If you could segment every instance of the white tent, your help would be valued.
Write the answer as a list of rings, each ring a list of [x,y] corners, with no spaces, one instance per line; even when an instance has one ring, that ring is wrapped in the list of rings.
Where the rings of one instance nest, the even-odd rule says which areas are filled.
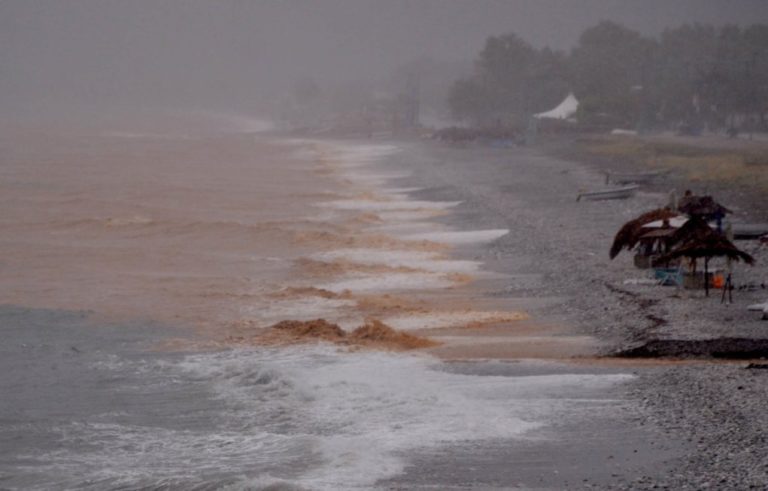
[[[568,94],[568,95],[558,106],[551,110],[533,115],[538,118],[567,119],[576,113],[579,103],[572,92]]]

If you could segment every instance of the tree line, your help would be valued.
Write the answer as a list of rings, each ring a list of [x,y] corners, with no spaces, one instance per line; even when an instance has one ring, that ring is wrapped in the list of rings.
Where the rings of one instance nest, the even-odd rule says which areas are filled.
[[[455,119],[478,125],[523,125],[531,115],[551,109],[572,91],[580,102],[576,117],[580,124],[637,129],[671,129],[694,133],[703,130],[768,130],[768,25],[759,24],[746,27],[692,24],[666,30],[657,38],[648,37],[614,22],[604,21],[582,32],[575,47],[568,52],[535,48],[514,33],[489,37],[476,59],[471,76],[456,81],[449,90],[448,105]]]

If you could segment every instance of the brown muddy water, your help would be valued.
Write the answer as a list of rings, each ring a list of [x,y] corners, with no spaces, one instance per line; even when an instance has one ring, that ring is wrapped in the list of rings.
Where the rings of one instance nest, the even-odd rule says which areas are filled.
[[[561,479],[543,478],[522,456],[573,444],[584,421],[602,418],[618,429],[630,408],[619,388],[634,376],[616,368],[565,365],[556,360],[594,352],[594,340],[572,335],[562,327],[537,325],[521,308],[501,299],[482,298],[480,284],[505,281],[470,254],[510,232],[504,229],[455,228],[442,221],[460,201],[422,201],[409,179],[418,144],[298,140],[254,133],[251,127],[231,125],[157,129],[23,128],[4,126],[1,139],[0,329],[5,340],[0,356],[0,487],[12,489],[351,489],[429,487],[435,483],[464,489],[470,477],[439,471],[468,452],[489,462],[480,481],[498,488],[560,487]],[[347,332],[364,325],[365,343],[353,347],[331,326],[340,343],[321,342],[298,334],[321,318]],[[610,477],[592,458],[562,474]],[[491,456],[501,445],[520,460],[513,469]],[[300,321],[285,339],[268,328],[282,321]],[[597,456],[623,444],[605,439],[589,447]]]

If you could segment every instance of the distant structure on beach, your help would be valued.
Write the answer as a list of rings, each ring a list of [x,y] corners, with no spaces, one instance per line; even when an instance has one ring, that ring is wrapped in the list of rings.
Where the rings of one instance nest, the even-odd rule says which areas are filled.
[[[576,113],[579,106],[579,102],[573,93],[569,93],[565,99],[556,107],[548,111],[535,114],[534,117],[540,119],[544,118],[547,119],[552,119],[567,120],[573,117]]]

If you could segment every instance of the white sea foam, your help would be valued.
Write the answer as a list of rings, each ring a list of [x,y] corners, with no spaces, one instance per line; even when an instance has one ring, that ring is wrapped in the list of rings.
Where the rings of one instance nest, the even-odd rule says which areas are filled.
[[[414,314],[394,316],[383,319],[384,323],[394,328],[402,330],[427,329],[455,327],[461,327],[475,323],[500,322],[520,320],[526,316],[522,313],[516,312],[484,311],[460,311],[450,312],[443,312],[419,313]]]
[[[521,438],[525,433],[541,427],[552,405],[546,398],[557,398],[565,390],[606,388],[629,379],[629,375],[554,375],[515,377],[486,376],[481,377],[443,372],[431,358],[387,353],[351,353],[340,356],[331,348],[315,347],[281,351],[242,351],[189,357],[180,365],[184,371],[211,381],[224,401],[234,401],[252,410],[255,417],[263,413],[266,400],[261,395],[265,381],[275,388],[273,406],[267,410],[275,411],[280,404],[286,404],[284,425],[295,425],[296,434],[272,435],[277,442],[260,442],[262,454],[271,449],[273,458],[297,440],[321,453],[315,465],[307,464],[293,482],[315,489],[347,489],[372,486],[377,480],[397,475],[405,466],[402,456],[405,451],[459,442]]]
[[[425,210],[400,211],[380,211],[376,214],[385,222],[398,222],[419,221],[424,220],[442,215],[447,212],[444,210],[437,210],[431,209]]]
[[[399,236],[416,234],[419,233],[430,233],[434,232],[445,231],[445,226],[441,224],[429,222],[409,221],[398,223],[386,223],[386,220],[385,223],[381,225],[375,225],[368,228],[368,231],[379,233],[386,233]]]
[[[447,202],[427,201],[405,200],[360,200],[350,199],[348,200],[338,200],[320,203],[319,202],[318,206],[344,210],[375,211],[402,211],[425,210],[442,210],[457,206],[461,202]]]
[[[223,400],[252,406],[255,417],[263,412],[264,399],[257,394],[264,389],[256,384],[268,374],[275,386],[282,387],[281,404],[295,404],[301,407],[286,407],[286,419],[297,426],[295,439],[304,439],[304,444],[320,451],[321,457],[317,466],[306,465],[305,472],[294,481],[315,489],[343,489],[369,486],[379,479],[395,475],[404,469],[400,454],[406,450],[460,441],[479,441],[496,438],[517,438],[527,431],[539,427],[541,423],[513,407],[515,382],[511,379],[499,377],[487,380],[435,370],[433,360],[419,356],[407,356],[379,353],[352,353],[340,356],[329,348],[303,348],[278,352],[236,352],[190,357],[182,364],[183,369],[212,381]],[[510,398],[502,401],[498,392],[506,393]]]
[[[508,229],[492,229],[488,230],[460,231],[452,231],[432,232],[411,234],[400,237],[405,240],[418,241],[428,241],[446,244],[457,245],[479,243],[491,242],[509,233]]]
[[[445,275],[425,273],[383,273],[372,275],[351,275],[344,279],[334,282],[318,285],[319,288],[339,293],[347,290],[353,293],[367,293],[403,290],[418,290],[448,288],[454,286],[455,282]]]
[[[410,251],[379,249],[358,248],[356,249],[339,249],[317,253],[310,256],[314,259],[321,260],[336,260],[341,259],[356,263],[371,264],[387,264],[398,263],[404,260],[415,260],[422,261],[438,259],[442,257],[439,253],[426,251]]]
[[[100,369],[142,378],[140,397],[152,397],[153,413],[165,414],[151,425],[139,424],[148,417],[143,406],[128,405],[119,413],[103,414],[59,426],[60,439],[54,449],[20,457],[36,472],[51,476],[51,485],[39,488],[210,488],[250,489],[275,483],[325,490],[372,488],[379,480],[395,476],[405,468],[409,452],[456,444],[482,445],[484,441],[503,439],[513,446],[516,440],[538,435],[535,430],[571,414],[608,410],[615,401],[589,395],[633,378],[629,375],[566,374],[515,376],[478,376],[447,372],[442,364],[427,356],[372,352],[338,352],[338,348],[324,345],[275,349],[257,348],[157,358],[123,360],[111,368]],[[118,385],[117,390],[137,390]]]
[[[415,192],[423,190],[425,188],[415,187],[404,187],[400,188],[386,188],[379,190],[383,194],[406,195]]]
[[[474,273],[480,270],[482,263],[475,261],[442,259],[439,254],[429,252],[375,249],[363,249],[341,249],[314,254],[311,258],[322,261],[343,260],[358,264],[375,265],[384,265],[392,267],[403,267],[438,273]]]

